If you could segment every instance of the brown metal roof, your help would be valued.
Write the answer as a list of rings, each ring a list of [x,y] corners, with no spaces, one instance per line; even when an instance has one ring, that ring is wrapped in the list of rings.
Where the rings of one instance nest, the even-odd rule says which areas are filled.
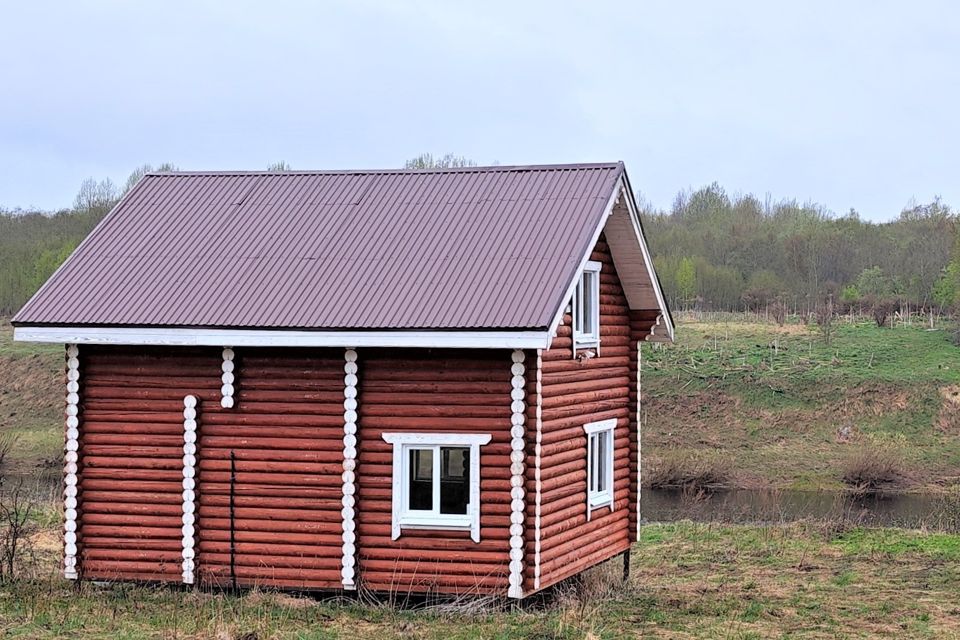
[[[16,324],[329,329],[520,329],[549,327],[623,171],[621,163],[471,168],[443,170],[293,172],[187,172],[146,175],[14,318]]]

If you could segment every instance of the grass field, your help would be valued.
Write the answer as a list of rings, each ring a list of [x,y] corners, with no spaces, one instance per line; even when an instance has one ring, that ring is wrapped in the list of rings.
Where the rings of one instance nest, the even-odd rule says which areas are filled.
[[[631,579],[625,587],[621,582],[619,562],[594,570],[579,588],[568,588],[523,610],[513,610],[506,602],[487,602],[412,609],[367,601],[320,600],[256,591],[239,596],[182,591],[172,588],[75,586],[51,577],[0,586],[0,636],[11,638],[206,638],[220,640],[260,640],[286,638],[572,638],[866,638],[871,637],[960,638],[960,605],[955,594],[960,575],[960,536],[895,530],[864,530],[806,523],[769,527],[721,526],[683,522],[644,527],[642,541],[634,546]]]
[[[922,325],[879,328],[871,323],[841,324],[828,345],[814,327],[736,322],[682,323],[678,329],[677,344],[645,353],[643,376],[644,458],[718,455],[732,468],[737,486],[809,489],[840,488],[840,468],[859,449],[885,449],[901,456],[909,476],[908,483],[914,490],[937,490],[960,482],[960,350],[949,342],[947,331],[927,331]]]

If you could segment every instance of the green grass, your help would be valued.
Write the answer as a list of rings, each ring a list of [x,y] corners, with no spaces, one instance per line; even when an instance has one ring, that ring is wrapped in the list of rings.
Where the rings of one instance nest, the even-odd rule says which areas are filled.
[[[738,485],[804,489],[840,489],[840,469],[858,447],[884,447],[897,449],[911,473],[914,490],[937,490],[960,481],[960,404],[950,404],[944,393],[960,388],[960,350],[951,344],[947,330],[928,331],[921,325],[880,328],[870,323],[841,323],[828,345],[813,327],[739,322],[690,322],[678,326],[677,343],[644,353],[643,386],[645,456],[681,455],[705,449],[732,459]]]
[[[768,527],[711,525],[680,522],[643,527],[642,540],[633,547],[631,583],[620,583],[618,561],[589,573],[579,588],[565,587],[541,605],[521,610],[502,602],[480,605],[470,599],[456,606],[404,609],[371,600],[322,600],[256,591],[239,596],[126,585],[100,587],[84,583],[78,588],[52,576],[0,586],[0,636],[12,638],[208,638],[213,639],[360,638],[545,638],[868,638],[879,637],[960,638],[960,605],[956,600],[956,585],[960,579],[960,536],[912,531],[856,529],[836,533],[837,523],[805,523]]]

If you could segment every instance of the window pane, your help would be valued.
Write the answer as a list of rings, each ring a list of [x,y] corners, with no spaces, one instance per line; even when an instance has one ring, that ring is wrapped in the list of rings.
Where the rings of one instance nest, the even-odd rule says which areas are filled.
[[[582,278],[575,288],[573,299],[573,323],[574,331],[578,332],[583,330],[582,309],[582,298],[583,282]]]
[[[411,449],[409,464],[410,473],[409,484],[409,509],[414,510],[423,510],[428,511],[433,509],[433,449]]]
[[[582,329],[583,333],[594,336],[597,332],[597,328],[595,325],[596,313],[598,302],[597,296],[598,292],[598,274],[595,272],[585,272],[583,275],[583,292]]]
[[[604,432],[598,434],[597,441],[597,460],[595,477],[596,479],[596,490],[601,493],[607,489],[607,460],[608,450],[607,437],[608,433]]]
[[[468,447],[441,447],[440,510],[441,514],[466,514],[469,501],[470,477],[470,451]]]

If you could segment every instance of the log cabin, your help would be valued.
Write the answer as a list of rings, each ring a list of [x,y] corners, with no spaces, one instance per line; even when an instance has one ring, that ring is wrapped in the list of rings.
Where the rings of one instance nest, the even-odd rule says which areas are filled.
[[[63,574],[73,580],[183,583],[211,587],[498,595],[521,599],[618,555],[627,554],[640,529],[640,346],[647,340],[672,341],[674,328],[651,258],[623,163],[595,164],[373,171],[185,172],[148,174],[125,196],[13,319],[16,340],[65,344],[65,408]]]

